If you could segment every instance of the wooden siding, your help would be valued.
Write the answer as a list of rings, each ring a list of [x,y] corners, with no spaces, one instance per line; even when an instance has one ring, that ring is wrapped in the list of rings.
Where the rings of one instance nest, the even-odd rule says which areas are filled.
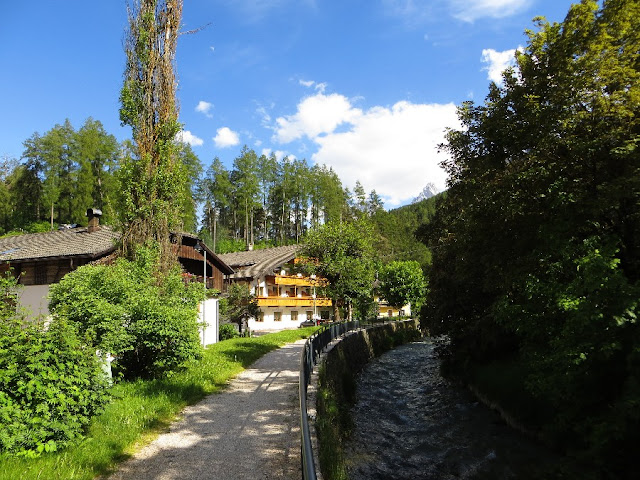
[[[8,265],[13,268],[13,273],[19,280],[19,284],[26,285],[44,285],[58,283],[64,275],[87,263],[89,259],[75,259],[63,258],[43,261],[22,262]]]

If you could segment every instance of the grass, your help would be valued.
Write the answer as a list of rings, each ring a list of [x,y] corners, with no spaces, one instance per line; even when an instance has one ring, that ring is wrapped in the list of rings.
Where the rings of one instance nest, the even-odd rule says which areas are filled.
[[[94,419],[85,438],[81,443],[58,452],[43,455],[34,459],[19,458],[0,454],[0,480],[28,480],[32,479],[53,480],[87,480],[112,472],[120,462],[127,459],[141,446],[150,442],[173,421],[184,407],[224,388],[232,378],[265,354],[283,345],[310,336],[317,328],[310,327],[296,330],[287,330],[254,338],[236,338],[208,346],[201,360],[189,364],[185,370],[165,379],[125,382],[115,385],[112,389],[112,400],[101,415]]]

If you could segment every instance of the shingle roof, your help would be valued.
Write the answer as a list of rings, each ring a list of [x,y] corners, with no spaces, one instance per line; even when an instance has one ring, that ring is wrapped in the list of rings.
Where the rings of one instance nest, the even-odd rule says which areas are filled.
[[[108,226],[101,226],[99,230],[89,233],[86,227],[73,228],[43,233],[26,234],[0,238],[0,262],[7,261],[17,262],[35,259],[66,257],[79,257],[98,258],[115,250],[115,243],[119,238],[119,233],[112,231]]]
[[[232,279],[257,278],[267,274],[272,274],[276,268],[295,259],[299,245],[291,245],[264,249],[223,254],[218,254],[219,258],[234,269],[237,272],[229,277]]]

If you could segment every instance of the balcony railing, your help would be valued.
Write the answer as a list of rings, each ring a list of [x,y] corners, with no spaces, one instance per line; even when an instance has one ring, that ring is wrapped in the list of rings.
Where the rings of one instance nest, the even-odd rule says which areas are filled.
[[[266,277],[266,283],[274,285],[299,286],[306,286],[308,287],[313,286],[325,286],[326,282],[324,279],[290,275],[271,275]]]
[[[314,302],[314,298],[309,296],[297,297],[284,297],[270,296],[268,297],[258,297],[258,306],[263,307],[313,307],[314,305],[317,307],[330,307],[332,304],[331,299],[323,297],[317,297]]]

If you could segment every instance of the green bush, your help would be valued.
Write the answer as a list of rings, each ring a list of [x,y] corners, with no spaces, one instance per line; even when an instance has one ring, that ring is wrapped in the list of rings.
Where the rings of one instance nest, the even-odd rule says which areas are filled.
[[[102,371],[94,350],[81,344],[73,327],[62,320],[54,322],[46,329],[32,324],[26,325],[18,318],[6,319],[0,320],[0,410],[0,451],[32,456],[44,451],[52,451],[81,437],[92,416],[101,409],[107,398],[106,389],[106,374]]]
[[[74,323],[86,341],[101,351],[111,353],[116,357],[115,366],[126,378],[143,377],[158,377],[177,370],[187,361],[201,356],[197,305],[204,295],[200,284],[185,285],[178,269],[160,278],[154,275],[155,256],[152,249],[142,253],[136,262],[120,259],[110,266],[83,266],[65,276],[61,282],[51,288],[50,312],[57,318],[65,318]]]
[[[234,325],[228,323],[219,325],[219,341],[235,338],[239,336],[239,334]]]

